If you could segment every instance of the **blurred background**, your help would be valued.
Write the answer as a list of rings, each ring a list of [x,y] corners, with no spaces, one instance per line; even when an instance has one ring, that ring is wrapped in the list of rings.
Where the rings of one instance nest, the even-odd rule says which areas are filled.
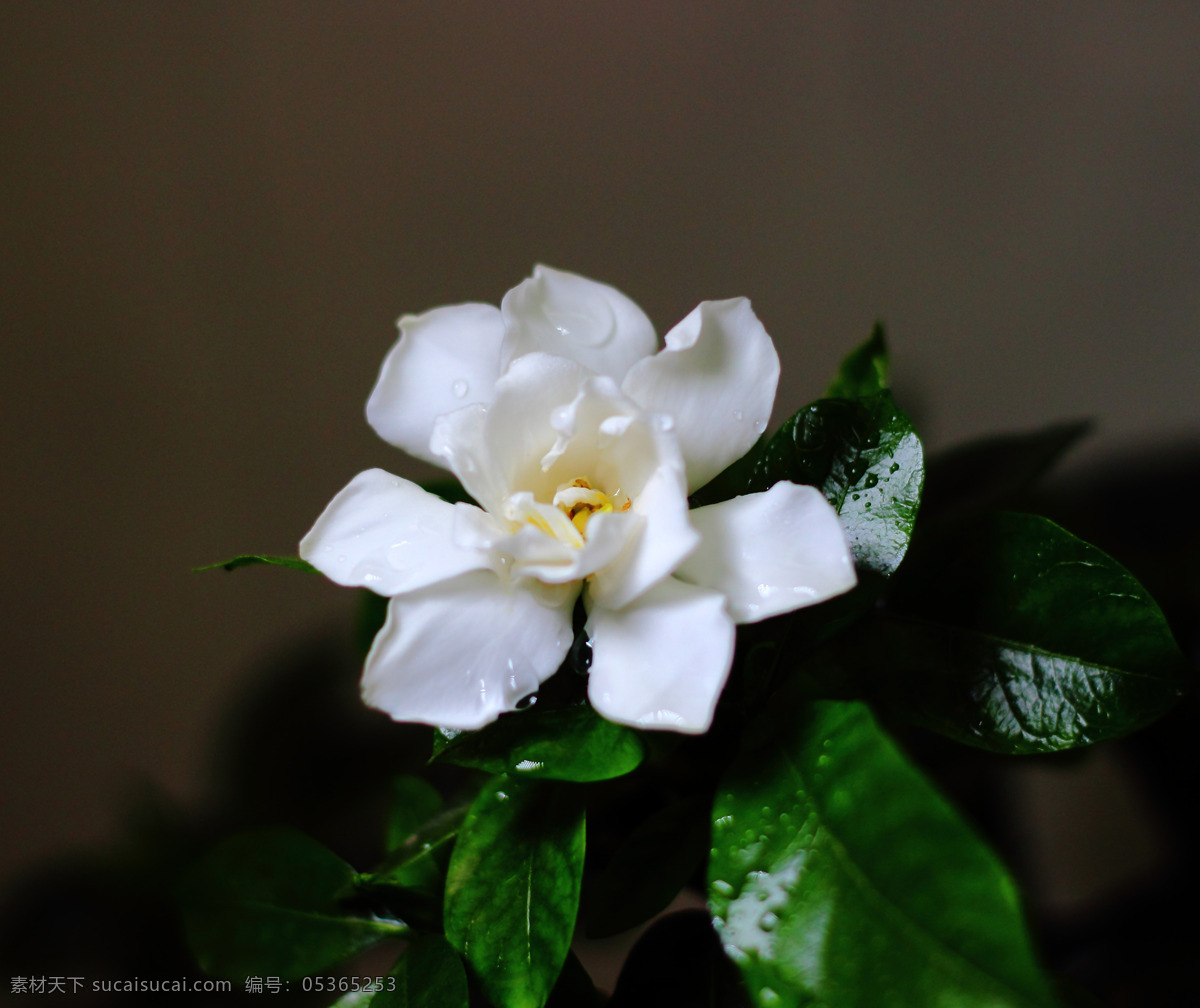
[[[345,624],[354,600],[323,580],[276,568],[195,574],[189,568],[244,552],[290,553],[330,497],[358,470],[376,465],[418,478],[424,473],[370,432],[362,408],[401,314],[461,300],[497,301],[540,261],[606,281],[636,300],[664,332],[702,299],[748,295],[779,348],[783,369],[776,420],[819,395],[838,360],[882,317],[889,328],[897,393],[933,449],[981,434],[1091,415],[1099,425],[1065,470],[1108,469],[1200,438],[1196,393],[1200,364],[1200,7],[1181,3],[879,4],[764,2],[243,3],[7,3],[0,14],[0,283],[4,680],[0,734],[0,880],[52,854],[113,839],[132,792],[149,784],[186,808],[206,801],[218,727],[263,659],[312,630]],[[1065,793],[1128,803],[1102,770],[1082,785],[1031,769],[1011,785],[1052,819]],[[1164,486],[1127,500],[1130,520],[1151,523],[1177,498]],[[1036,843],[1070,852],[1079,838],[1052,823]],[[1130,834],[1114,849],[1154,853],[1152,839]],[[1055,899],[1079,895],[1054,872]]]

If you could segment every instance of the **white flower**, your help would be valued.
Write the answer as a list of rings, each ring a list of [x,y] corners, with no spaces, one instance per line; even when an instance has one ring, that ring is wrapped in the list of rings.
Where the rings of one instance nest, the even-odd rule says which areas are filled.
[[[827,599],[855,585],[854,569],[837,515],[818,490],[789,483],[689,512],[687,496],[747,451],[766,427],[780,370],[773,344],[745,298],[703,303],[666,335],[662,351],[645,313],[614,288],[540,265],[496,307],[479,304],[448,306],[400,319],[400,337],[385,361],[367,406],[367,419],[382,437],[411,454],[450,469],[480,506],[448,503],[406,480],[376,469],[361,473],[333,500],[300,545],[300,555],[340,585],[366,587],[391,599],[386,620],[367,657],[362,686],[365,701],[398,719],[475,730],[514,707],[559,667],[572,642],[572,608],[582,589],[592,650],[588,699],[602,715],[617,722],[695,733],[706,730],[732,661],[735,627]]]

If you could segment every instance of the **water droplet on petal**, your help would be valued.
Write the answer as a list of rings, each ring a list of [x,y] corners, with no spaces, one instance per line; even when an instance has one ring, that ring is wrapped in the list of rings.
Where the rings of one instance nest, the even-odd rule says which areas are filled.
[[[764,432],[767,424],[763,421],[759,420],[754,422],[753,429],[756,434],[760,434]]]
[[[675,426],[674,418],[665,414],[660,414],[655,417],[657,428],[663,432],[669,432],[673,430]]]
[[[464,379],[461,378],[454,381],[451,387],[452,393],[456,398],[461,399],[465,398],[469,390],[469,383]]]
[[[739,410],[735,410],[732,414],[734,421],[740,422],[744,419],[744,415],[743,411]]]

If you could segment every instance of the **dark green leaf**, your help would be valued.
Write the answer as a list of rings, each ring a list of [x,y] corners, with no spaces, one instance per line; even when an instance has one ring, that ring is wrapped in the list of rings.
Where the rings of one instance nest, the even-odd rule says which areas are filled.
[[[1090,425],[1087,421],[1075,421],[1051,426],[1031,432],[990,437],[953,448],[930,458],[922,504],[923,516],[939,515],[952,509],[978,509],[1012,505],[1077,441],[1088,432]]]
[[[218,569],[224,569],[230,572],[240,567],[261,564],[281,566],[312,573],[320,573],[312,565],[297,557],[266,555],[241,555],[226,561],[194,568],[194,572]]]
[[[591,937],[606,937],[629,929],[649,919],[664,909],[684,886],[702,861],[707,849],[709,802],[692,798],[674,802],[656,812],[634,829],[616,850],[592,887],[588,909],[587,933]]]
[[[370,1002],[371,1008],[468,1008],[468,988],[466,972],[458,955],[441,935],[426,935],[411,945],[392,970],[381,991],[377,992]]]
[[[1083,745],[1122,735],[1154,720],[1172,706],[1192,677],[1158,606],[1134,577],[1107,555],[1042,517],[1000,512],[974,518],[924,538],[915,549],[892,601],[900,616],[878,619],[872,633],[860,639],[870,682],[881,698],[919,723],[957,739],[1005,753],[1044,752]]]
[[[386,849],[390,852],[399,848],[419,831],[423,825],[441,810],[443,803],[441,796],[433,786],[423,779],[410,775],[401,775],[393,781],[386,835]]]
[[[468,809],[464,805],[439,812],[402,840],[373,872],[358,876],[357,883],[360,887],[393,886],[402,888],[423,887],[432,881],[440,878],[442,865],[457,838]]]
[[[772,734],[736,759],[720,786],[714,809],[713,849],[710,861],[710,907],[724,946],[739,967],[754,1003],[764,1008],[816,1004],[846,1008],[927,1008],[932,1005],[1053,1006],[1057,1002],[1035,961],[1023,923],[1014,884],[996,859],[875,723],[867,707],[856,703],[821,702],[801,709],[781,733]]]
[[[441,810],[443,803],[440,794],[426,781],[410,775],[404,775],[394,780],[386,831],[386,849],[390,852],[402,851],[415,855],[424,855],[437,839],[445,840],[444,832],[433,838],[421,838],[421,831]],[[387,876],[387,883],[406,888],[428,889],[437,885],[442,875],[434,858],[427,856],[415,856],[392,869]],[[429,848],[420,848],[424,844],[428,844]]]
[[[904,557],[913,528],[924,479],[922,446],[908,417],[896,406],[889,392],[884,391],[859,400],[823,399],[799,411],[773,436],[755,463],[753,479],[744,492],[764,491],[781,479],[819,487],[840,515],[858,570],[885,577],[894,572]]]
[[[592,781],[608,779],[629,773],[639,765],[644,754],[641,738],[635,730],[603,719],[589,706],[580,706],[544,709],[537,707],[502,715],[498,720],[478,732],[461,732],[449,738],[442,732],[440,743],[435,734],[435,760],[481,769],[493,774],[506,773],[514,777],[543,778],[577,781]]]
[[[883,325],[877,321],[869,338],[846,357],[841,364],[838,372],[825,393],[827,398],[853,399],[867,397],[889,388],[888,375],[889,365]]]
[[[328,970],[386,937],[408,935],[408,928],[396,922],[351,917],[342,910],[339,901],[350,894],[355,875],[351,867],[312,839],[292,830],[267,830],[234,836],[216,847],[186,875],[179,889],[188,941],[203,971],[237,980],[253,973],[295,978]]]
[[[449,865],[444,912],[447,938],[472,966],[488,998],[499,1008],[542,1008],[559,973],[571,942],[579,900],[584,850],[584,807],[580,787],[548,781],[513,781],[502,777],[487,783],[467,816]]]

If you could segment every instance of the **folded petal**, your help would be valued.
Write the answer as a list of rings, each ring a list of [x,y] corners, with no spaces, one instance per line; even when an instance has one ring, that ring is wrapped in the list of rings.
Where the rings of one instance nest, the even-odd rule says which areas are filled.
[[[445,463],[430,450],[430,435],[437,416],[473,403],[490,403],[494,385],[500,371],[500,348],[505,329],[498,308],[483,304],[463,304],[437,308],[420,315],[405,316],[399,320],[400,337],[387,356],[366,407],[367,420],[381,437],[417,457],[437,465]]]
[[[487,566],[486,552],[456,546],[452,533],[457,508],[411,482],[376,468],[359,473],[331,502],[299,545],[299,555],[339,585],[368,588],[386,597],[410,591]]]
[[[695,490],[748,451],[765,429],[773,404],[779,376],[779,362],[773,343],[745,297],[721,301],[703,302],[666,335],[663,351],[632,366],[621,388],[644,409],[667,416],[673,424],[687,467],[688,486]]]
[[[508,292],[500,305],[506,330],[502,355],[504,365],[527,353],[541,351],[575,361],[594,372],[621,380],[633,363],[655,352],[656,334],[648,318],[634,302],[612,287],[574,274],[538,264],[530,278]]]
[[[572,642],[571,615],[575,593],[561,590],[544,591],[537,583],[505,581],[490,572],[477,572],[391,599],[385,623],[367,656],[362,683],[363,701],[400,721],[414,721],[465,730],[476,730],[509,710],[557,670]]]
[[[735,636],[734,625],[724,606],[724,598],[719,594],[669,578],[643,594],[635,603],[619,611],[592,604],[587,625],[593,652],[589,681],[589,701],[607,719],[644,728],[659,728],[698,734],[709,728],[716,703],[731,666]]]
[[[594,575],[590,591],[597,603],[609,609],[622,609],[678,568],[680,564],[698,545],[700,537],[690,520],[681,461],[676,448],[665,438],[660,444],[662,462],[642,488],[632,506],[633,512],[642,518],[643,523],[623,552]]]
[[[751,494],[692,510],[689,515],[701,538],[700,544],[675,572],[682,580],[723,593],[728,600],[729,611],[736,623],[751,623],[822,601],[851,589],[856,583],[854,566],[837,513],[818,489],[783,481],[764,492]]]

